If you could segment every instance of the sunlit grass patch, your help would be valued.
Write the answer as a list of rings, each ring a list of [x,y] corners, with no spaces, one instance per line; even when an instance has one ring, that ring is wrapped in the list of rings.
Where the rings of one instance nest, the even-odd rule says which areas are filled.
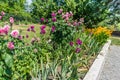
[[[120,37],[111,37],[110,40],[111,38],[112,42],[111,44],[114,45],[120,45]]]

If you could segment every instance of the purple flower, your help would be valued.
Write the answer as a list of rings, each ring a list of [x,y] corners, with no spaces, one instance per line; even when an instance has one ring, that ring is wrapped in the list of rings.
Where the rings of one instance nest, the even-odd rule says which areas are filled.
[[[18,37],[19,40],[22,40],[22,36],[20,34]]]
[[[76,51],[74,52],[79,53],[81,49],[80,48],[76,48]]]
[[[39,19],[42,21],[40,22],[44,22],[44,18]]]
[[[51,31],[54,32],[55,30],[55,26],[52,26],[52,27]]]
[[[34,27],[35,26],[31,26],[30,28],[32,32],[35,32]]]
[[[56,16],[56,13],[52,12],[51,16],[54,17]]]
[[[30,27],[32,31],[33,29],[34,31],[34,26],[33,25]]]
[[[53,17],[52,20],[54,22],[58,21],[57,20],[56,17]]]
[[[73,46],[74,43],[72,41],[69,43],[71,45],[69,46]]]
[[[30,31],[30,28],[28,28],[27,31]]]
[[[76,45],[81,45],[82,43],[83,42],[79,39],[77,39],[76,43],[78,44]]]
[[[45,29],[41,30],[40,34],[45,34],[47,32],[44,30]]]
[[[46,28],[46,25],[43,25],[39,28],[42,30]]]

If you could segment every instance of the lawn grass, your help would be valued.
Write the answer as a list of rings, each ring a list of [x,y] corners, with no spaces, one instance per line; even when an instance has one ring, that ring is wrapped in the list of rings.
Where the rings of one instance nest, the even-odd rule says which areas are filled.
[[[40,38],[41,34],[40,33],[40,29],[41,25],[39,24],[31,24],[25,25],[26,24],[22,24],[20,25],[13,25],[13,30],[17,29],[18,30],[20,31],[22,36],[24,36],[24,39],[23,40],[28,43],[30,43],[32,39],[32,38],[37,37],[35,38]],[[27,29],[32,25],[35,27],[35,33],[33,32],[28,32]],[[46,34],[43,36],[46,38],[50,36],[48,35],[50,31],[50,29],[47,25],[46,30]],[[30,37],[26,38],[26,36],[27,35]]]
[[[114,45],[120,45],[120,37],[110,37],[111,41],[112,40],[111,44]]]

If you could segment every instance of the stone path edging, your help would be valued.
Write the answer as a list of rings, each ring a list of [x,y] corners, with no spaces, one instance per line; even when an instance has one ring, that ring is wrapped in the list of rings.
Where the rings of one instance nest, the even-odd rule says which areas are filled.
[[[91,67],[87,73],[83,80],[99,80],[99,74],[100,74],[104,64],[106,55],[108,51],[109,47],[111,43],[111,40],[108,40],[107,44],[106,42],[105,44],[97,57],[93,63]]]

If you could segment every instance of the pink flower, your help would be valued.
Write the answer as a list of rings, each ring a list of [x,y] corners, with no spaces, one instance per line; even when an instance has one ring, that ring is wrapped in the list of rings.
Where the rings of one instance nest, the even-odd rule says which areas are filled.
[[[3,12],[2,10],[1,15],[4,16],[5,14],[4,10]]]
[[[51,16],[54,17],[56,17],[56,13],[52,12]]]
[[[9,34],[8,33],[10,29],[10,26],[8,25],[6,25],[3,27],[5,34]]]
[[[52,26],[52,27],[51,31],[54,32],[55,30],[55,26]]]
[[[0,16],[0,21],[2,18],[2,16]]]
[[[3,28],[0,28],[0,36],[6,35],[5,34],[5,32]]]
[[[80,18],[80,22],[84,23],[82,22],[84,22],[84,18]]]
[[[46,25],[43,25],[39,28],[42,30],[46,28]]]
[[[78,44],[76,45],[81,45],[82,43],[82,41],[78,38],[76,42]]]
[[[60,9],[59,11],[58,9],[58,14],[61,14],[63,10],[64,9]]]
[[[74,52],[79,53],[81,49],[80,48],[76,48],[76,51]]]
[[[44,18],[39,19],[42,21],[40,22],[44,22]]]
[[[69,13],[67,12],[66,11],[65,17],[69,17]]]
[[[7,46],[10,50],[14,49],[14,43],[12,42],[8,42]]]
[[[74,43],[72,42],[68,43],[71,45],[69,46],[73,46]]]
[[[40,34],[45,34],[47,32],[44,30],[45,29],[41,30]]]
[[[69,17],[66,17],[65,20],[68,21],[69,19]]]
[[[54,22],[58,21],[57,20],[56,17],[53,17],[52,20]]]
[[[18,38],[19,34],[19,31],[18,30],[14,30],[10,33],[12,37],[17,38]]]
[[[14,23],[14,19],[15,18],[11,17],[9,19],[11,24],[12,23],[13,24]]]
[[[81,24],[81,22],[78,22],[78,26],[82,25]]]
[[[66,23],[69,25],[67,26],[72,26],[70,22]]]
[[[76,21],[72,23],[74,24],[72,25],[77,26],[77,22]]]

